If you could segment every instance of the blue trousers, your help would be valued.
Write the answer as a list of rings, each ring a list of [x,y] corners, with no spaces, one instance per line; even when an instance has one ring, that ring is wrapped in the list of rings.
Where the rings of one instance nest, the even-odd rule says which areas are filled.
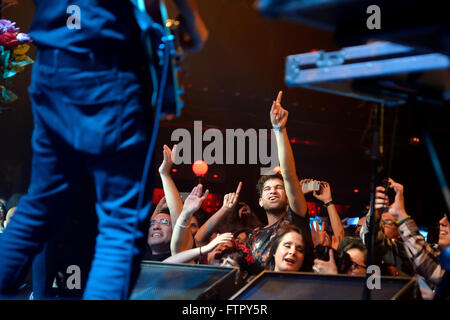
[[[127,299],[139,271],[139,258],[145,243],[146,226],[152,197],[146,194],[143,209],[139,213],[136,209],[141,177],[152,127],[152,111],[138,72],[114,66],[102,69],[101,60],[92,56],[84,62],[76,64],[68,62],[59,50],[45,50],[45,60],[42,52],[38,52],[33,69],[30,93],[34,123],[32,138],[33,151],[31,181],[28,192],[19,202],[18,208],[3,235],[0,253],[0,296],[11,297],[20,282],[25,266],[42,248],[43,244],[51,235],[51,231],[60,224],[65,211],[71,204],[67,201],[71,188],[79,182],[80,172],[85,171],[90,174],[95,184],[99,234],[96,239],[95,252],[83,299]],[[149,184],[146,190],[152,189]]]

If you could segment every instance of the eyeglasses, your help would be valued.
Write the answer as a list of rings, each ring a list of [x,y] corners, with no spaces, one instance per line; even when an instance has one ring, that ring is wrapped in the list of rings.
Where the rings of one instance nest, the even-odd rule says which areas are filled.
[[[352,270],[359,269],[366,269],[366,266],[361,265],[353,261],[352,262],[350,266],[350,267]]]
[[[167,219],[153,219],[150,221],[150,225],[153,226],[157,223],[159,223],[163,225],[169,225],[170,223],[171,222]]]

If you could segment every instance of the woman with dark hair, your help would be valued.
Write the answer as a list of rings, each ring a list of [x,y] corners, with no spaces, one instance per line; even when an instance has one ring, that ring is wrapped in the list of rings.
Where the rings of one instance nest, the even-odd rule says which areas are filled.
[[[266,270],[269,270],[285,272],[296,272],[300,271],[304,272],[308,272],[312,271],[312,268],[314,256],[312,243],[310,243],[299,228],[293,225],[288,225],[288,226],[280,230],[273,239],[266,266]]]
[[[234,231],[233,236],[236,242],[240,245],[241,245],[245,246],[247,242],[248,236],[252,231],[252,229],[250,228],[244,228]]]
[[[342,256],[347,255],[348,263],[344,263],[345,267],[340,264],[339,272],[331,248],[329,251],[329,260],[325,261],[318,258],[314,260],[313,270],[318,273],[327,274],[333,274],[344,273],[350,275],[366,275],[367,263],[367,249],[361,239],[356,237],[344,237],[342,241],[340,242],[337,250],[337,254],[342,257]]]

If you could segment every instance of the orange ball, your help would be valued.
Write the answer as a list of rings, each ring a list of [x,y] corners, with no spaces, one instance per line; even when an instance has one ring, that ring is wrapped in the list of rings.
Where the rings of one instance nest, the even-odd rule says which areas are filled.
[[[204,176],[208,171],[208,165],[205,161],[201,160],[198,160],[193,163],[192,168],[193,171],[196,176]]]

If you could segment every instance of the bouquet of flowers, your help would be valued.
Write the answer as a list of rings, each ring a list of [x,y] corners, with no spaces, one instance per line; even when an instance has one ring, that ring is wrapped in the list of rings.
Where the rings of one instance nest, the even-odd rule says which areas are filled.
[[[4,19],[0,19],[0,104],[14,101],[18,98],[14,93],[5,87],[10,83],[12,78],[18,73],[24,70],[25,66],[34,63],[32,59],[26,55],[30,47],[28,43],[32,41],[27,34],[19,32],[19,28],[15,26],[16,23]]]

